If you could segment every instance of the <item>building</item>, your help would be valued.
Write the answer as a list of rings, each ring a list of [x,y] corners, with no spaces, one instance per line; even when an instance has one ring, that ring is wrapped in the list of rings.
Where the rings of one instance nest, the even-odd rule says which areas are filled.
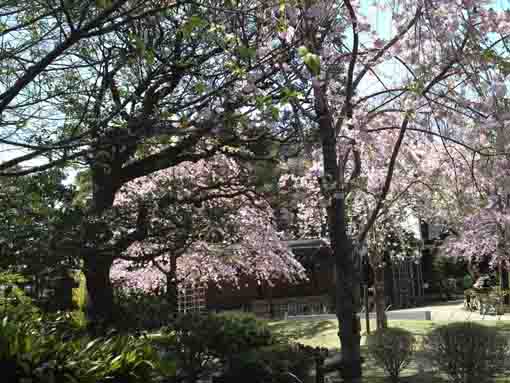
[[[318,239],[287,241],[297,259],[305,267],[309,280],[297,284],[290,284],[284,281],[276,282],[272,285],[260,285],[248,278],[241,280],[239,286],[210,286],[197,296],[196,291],[184,292],[181,299],[190,302],[198,302],[196,308],[205,309],[209,311],[222,311],[229,310],[250,311],[261,317],[274,317],[278,318],[295,315],[321,314],[334,311],[333,293],[335,288],[334,269],[334,260],[331,250],[326,241]],[[386,262],[385,281],[386,302],[388,307],[397,308],[416,306],[423,302],[423,277],[421,263],[414,258],[403,260]],[[373,283],[373,273],[369,270],[365,270],[367,286],[371,287]],[[187,311],[193,310],[193,305],[187,304]]]

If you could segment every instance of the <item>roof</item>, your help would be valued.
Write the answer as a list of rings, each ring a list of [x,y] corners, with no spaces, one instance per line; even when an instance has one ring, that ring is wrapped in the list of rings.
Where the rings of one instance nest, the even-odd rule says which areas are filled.
[[[302,240],[298,240],[286,241],[286,242],[288,246],[291,250],[308,249],[318,249],[322,247],[327,247],[329,246],[327,242],[325,240],[321,239],[300,239]]]
[[[329,262],[331,253],[329,250],[329,243],[322,239],[300,239],[302,240],[286,241],[286,243],[297,259],[303,266],[308,267],[321,263],[325,263]]]

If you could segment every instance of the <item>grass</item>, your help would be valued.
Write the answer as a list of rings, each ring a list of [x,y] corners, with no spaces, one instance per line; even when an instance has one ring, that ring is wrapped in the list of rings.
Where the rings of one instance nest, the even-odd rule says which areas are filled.
[[[294,341],[307,345],[315,347],[324,347],[330,349],[339,349],[338,328],[338,322],[335,320],[283,320],[281,321],[273,321],[269,323],[270,327],[276,332],[285,336]],[[396,321],[388,321],[389,326],[394,327],[400,327],[406,329],[419,336],[423,335],[435,327],[442,324],[441,322],[423,321]],[[362,321],[362,345],[366,334],[365,322]],[[375,330],[375,320],[370,323],[371,330]]]
[[[276,332],[285,336],[294,341],[314,347],[325,347],[331,350],[339,351],[338,324],[336,320],[283,320],[269,322],[270,327]],[[403,371],[401,383],[444,383],[447,381],[426,368],[424,369],[420,366],[422,359],[418,350],[415,360],[407,369]],[[362,323],[362,353],[365,358],[365,362],[363,370],[364,382],[375,383],[384,383],[389,382],[382,369],[375,365],[373,361],[368,357],[366,346],[364,346],[366,335],[365,323]],[[387,323],[391,327],[398,327],[403,328],[420,337],[426,334],[434,328],[443,324],[452,323],[447,321],[432,321],[394,320]],[[510,321],[483,321],[482,324],[496,326],[510,335]],[[506,376],[496,380],[497,383],[509,382]],[[375,321],[371,321],[370,325],[372,330],[375,329]],[[334,376],[331,378],[336,381]]]
[[[335,320],[283,320],[269,322],[270,327],[278,333],[283,335],[294,341],[307,345],[315,347],[324,347],[330,349],[339,349],[338,328],[338,322]],[[389,327],[399,327],[407,330],[419,337],[423,336],[434,328],[452,322],[444,321],[406,320],[393,320],[388,322]],[[510,321],[479,321],[485,325],[496,326],[510,335]],[[364,321],[362,321],[362,345],[366,334],[366,330]],[[375,321],[371,321],[370,326],[373,332],[375,328]]]

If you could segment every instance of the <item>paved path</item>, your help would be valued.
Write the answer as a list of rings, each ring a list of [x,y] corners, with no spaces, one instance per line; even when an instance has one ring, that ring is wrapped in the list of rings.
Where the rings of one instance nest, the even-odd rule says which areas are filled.
[[[474,320],[510,320],[510,312],[500,316],[496,315],[487,315],[483,316],[478,313],[480,312],[471,312],[464,310],[462,301],[451,301],[453,302],[442,303],[408,309],[389,311],[395,313],[401,312],[410,313],[424,311],[430,311],[431,320],[436,321],[451,321]]]
[[[476,312],[470,312],[463,309],[463,301],[450,301],[452,302],[440,303],[407,309],[393,310],[387,312],[389,320],[423,320],[442,321],[489,320],[501,320],[510,321],[510,312],[503,315],[487,315],[483,316]],[[291,316],[288,317],[289,320],[312,319],[322,320],[327,319],[336,319],[335,314],[323,314],[321,315]],[[375,313],[370,313],[371,319],[375,319]],[[360,317],[364,318],[363,312]]]

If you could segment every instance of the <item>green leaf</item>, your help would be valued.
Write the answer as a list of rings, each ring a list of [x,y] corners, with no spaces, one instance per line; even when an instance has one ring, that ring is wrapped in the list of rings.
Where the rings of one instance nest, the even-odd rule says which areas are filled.
[[[279,0],[279,8],[281,14],[282,12],[282,15],[285,11],[286,4],[286,0]]]
[[[294,99],[299,98],[302,94],[299,92],[295,90],[286,87],[282,89],[282,92],[281,96],[282,96],[281,102],[284,104],[288,102],[292,99]]]
[[[505,76],[510,74],[510,62],[501,60],[498,64],[498,69],[503,73],[501,74],[505,75]]]
[[[497,57],[495,51],[491,49],[485,49],[482,53],[482,58],[487,61],[490,61],[496,58]]]
[[[419,95],[423,92],[425,85],[423,81],[423,80],[418,79],[407,86],[407,89],[411,92]]]
[[[197,94],[203,94],[206,90],[206,85],[203,83],[201,82],[194,85],[194,89]]]
[[[271,106],[271,115],[274,121],[279,120],[280,112],[280,111],[277,107],[273,106],[272,108]]]
[[[182,27],[182,31],[184,35],[188,36],[196,29],[207,26],[208,22],[197,15],[192,15]]]
[[[111,0],[96,0],[96,5],[98,8],[105,9],[109,8],[111,5]]]
[[[309,71],[314,75],[319,75],[320,71],[320,58],[318,55],[311,53],[307,53],[303,58],[303,60]]]
[[[147,61],[148,64],[153,65],[155,62],[155,53],[153,49],[147,49],[145,53],[145,57]]]
[[[242,46],[238,48],[239,53],[242,58],[247,59],[255,58],[256,56],[256,50],[257,49],[244,46]]]
[[[309,52],[307,48],[304,46],[302,46],[297,49],[297,51],[299,56],[302,57],[306,56]]]
[[[144,41],[139,37],[135,35],[134,37],[135,47],[137,53],[139,57],[143,57],[146,49]]]
[[[245,74],[245,69],[240,66],[235,62],[234,61],[230,61],[225,64],[225,67],[231,71],[233,75],[241,76]]]

